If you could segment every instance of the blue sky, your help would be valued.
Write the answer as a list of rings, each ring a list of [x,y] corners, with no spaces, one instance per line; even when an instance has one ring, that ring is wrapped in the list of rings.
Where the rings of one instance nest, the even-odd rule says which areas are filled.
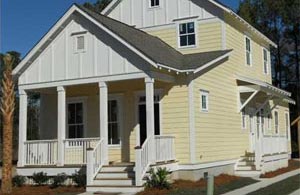
[[[87,1],[94,2],[97,0],[25,0],[0,0],[0,20],[1,24],[0,39],[0,53],[3,53],[7,51],[12,51],[12,50],[20,52],[23,56],[30,50],[59,18],[73,3],[81,4]],[[220,1],[234,9],[236,9],[240,0],[222,0]]]

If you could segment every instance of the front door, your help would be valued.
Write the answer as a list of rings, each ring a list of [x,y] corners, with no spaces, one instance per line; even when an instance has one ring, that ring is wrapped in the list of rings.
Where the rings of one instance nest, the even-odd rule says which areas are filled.
[[[146,109],[145,98],[143,95],[140,99],[138,107],[139,120],[140,134],[140,146],[142,146],[147,137],[147,131]],[[155,135],[160,135],[160,107],[159,98],[157,95],[155,98],[154,108],[155,130]]]

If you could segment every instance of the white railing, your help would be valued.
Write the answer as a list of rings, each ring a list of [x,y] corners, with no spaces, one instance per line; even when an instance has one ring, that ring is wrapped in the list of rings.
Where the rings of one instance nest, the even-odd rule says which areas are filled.
[[[87,151],[87,184],[90,185],[92,184],[93,180],[96,176],[97,174],[104,164],[104,161],[105,159],[103,155],[104,155],[104,151],[103,150],[105,149],[104,144],[104,140],[102,139],[96,144],[95,148],[88,148]]]
[[[151,145],[153,142],[153,137],[151,137],[146,139],[141,147],[137,147],[136,150],[136,157],[135,172],[136,186],[141,186],[142,184],[143,177],[144,177],[151,163]]]
[[[68,139],[64,140],[64,158],[65,156],[64,163],[67,164],[73,164],[79,165],[86,164],[87,154],[87,152],[86,152],[88,148],[94,148],[97,144],[99,142],[100,138],[78,138],[74,139]]]
[[[25,148],[25,165],[55,165],[57,162],[57,140],[36,140],[32,141],[26,141],[24,142]]]
[[[262,148],[263,146],[263,155],[268,155],[281,153],[288,152],[288,140],[286,136],[264,136],[263,139]]]
[[[160,136],[155,136],[155,140],[156,156],[156,162],[162,162],[175,160],[174,142],[175,138],[174,136],[166,136],[162,135]]]

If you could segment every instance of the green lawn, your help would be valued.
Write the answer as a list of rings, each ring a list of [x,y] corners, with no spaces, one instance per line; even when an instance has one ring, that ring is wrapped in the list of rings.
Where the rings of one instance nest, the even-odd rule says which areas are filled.
[[[291,177],[266,187],[256,191],[249,194],[247,195],[287,195],[299,189],[300,189],[300,174]]]

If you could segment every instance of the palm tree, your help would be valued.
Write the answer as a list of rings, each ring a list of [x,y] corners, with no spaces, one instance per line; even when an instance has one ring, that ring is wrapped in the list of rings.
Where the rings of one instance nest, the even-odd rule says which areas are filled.
[[[13,143],[13,119],[15,103],[14,88],[14,84],[12,74],[12,70],[14,62],[14,58],[10,54],[6,54],[3,59],[4,61],[4,69],[2,81],[2,86],[1,90],[2,94],[1,101],[1,106],[0,108],[2,113],[3,121],[3,156],[2,161],[3,165],[2,170],[2,184],[1,189],[3,194],[10,194],[12,191],[12,165]]]

